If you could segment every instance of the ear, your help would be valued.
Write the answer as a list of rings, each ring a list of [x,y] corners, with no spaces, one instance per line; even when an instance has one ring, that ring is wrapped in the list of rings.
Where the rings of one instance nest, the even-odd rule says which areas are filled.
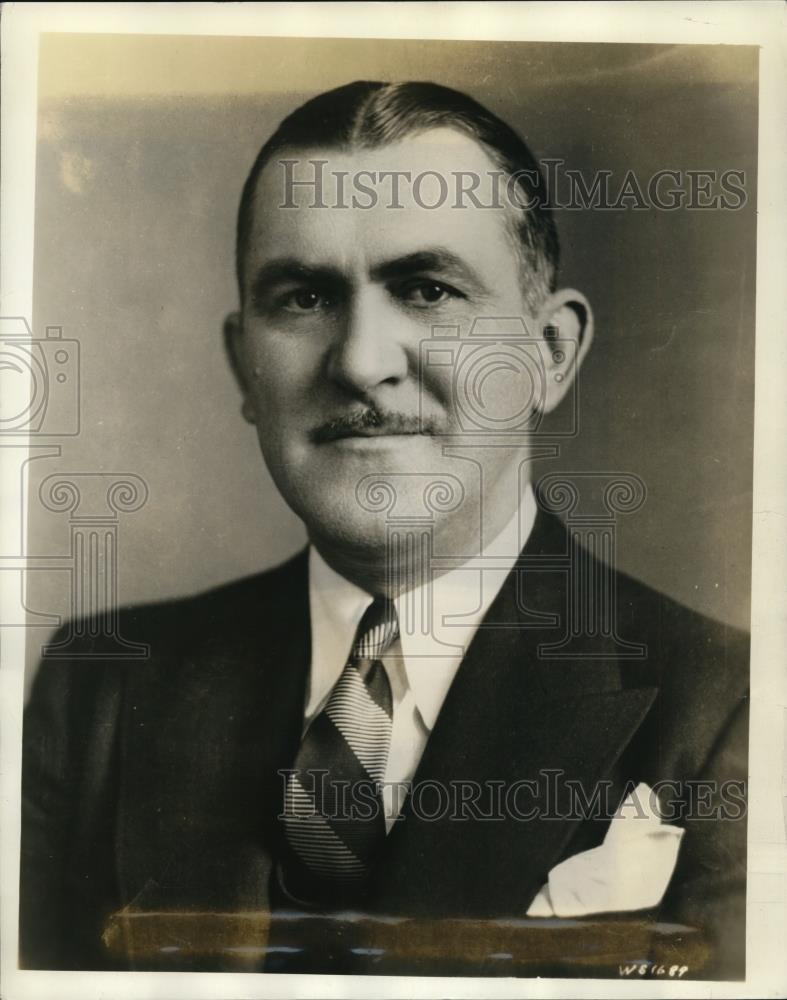
[[[224,320],[223,331],[225,348],[229,363],[242,394],[241,412],[245,420],[250,423],[256,423],[256,414],[250,389],[249,374],[244,351],[243,340],[242,319],[240,313],[236,311],[229,314]]]
[[[580,367],[590,348],[593,336],[593,321],[591,308],[585,296],[573,289],[561,289],[548,297],[537,315],[537,329],[540,340],[546,377],[544,397],[539,407],[542,413],[548,413],[555,409],[568,392],[575,380]]]

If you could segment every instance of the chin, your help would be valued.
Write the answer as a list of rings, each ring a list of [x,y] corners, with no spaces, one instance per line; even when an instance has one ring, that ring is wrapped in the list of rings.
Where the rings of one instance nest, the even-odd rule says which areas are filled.
[[[354,478],[349,483],[337,483],[334,477],[315,473],[299,483],[286,484],[290,487],[286,492],[282,490],[285,501],[304,523],[311,538],[324,540],[334,546],[371,553],[378,552],[384,556],[386,546],[388,515],[386,508],[370,510],[358,498],[358,480]]]
[[[318,455],[290,455],[290,462],[275,463],[279,475],[274,477],[285,501],[304,523],[311,538],[367,561],[385,560],[390,526],[397,523],[406,530],[405,525],[430,523],[436,527],[465,513],[473,489],[466,481],[468,474],[466,463],[451,463],[441,456],[431,441],[418,439],[405,447],[373,454],[361,446],[352,445],[357,451],[327,449]]]
[[[383,567],[386,562],[389,540],[388,522],[383,515],[364,514],[356,508],[355,512],[349,512],[339,506],[330,505],[327,509],[324,505],[318,510],[310,510],[301,515],[310,538],[321,549],[328,549],[352,562]]]

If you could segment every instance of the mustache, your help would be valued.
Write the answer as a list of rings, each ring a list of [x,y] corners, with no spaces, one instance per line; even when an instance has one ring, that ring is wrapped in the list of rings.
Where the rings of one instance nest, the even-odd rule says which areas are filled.
[[[312,430],[309,435],[311,442],[315,444],[323,444],[346,437],[362,435],[366,432],[375,431],[380,434],[403,435],[436,435],[443,432],[436,419],[384,410],[375,405],[370,405],[363,408],[336,415]]]

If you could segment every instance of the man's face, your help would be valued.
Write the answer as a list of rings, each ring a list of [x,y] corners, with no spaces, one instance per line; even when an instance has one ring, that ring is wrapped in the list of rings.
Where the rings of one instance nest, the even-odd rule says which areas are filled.
[[[443,456],[446,435],[459,430],[453,367],[421,365],[422,344],[431,338],[434,326],[457,327],[465,337],[477,317],[528,317],[522,287],[522,267],[506,222],[509,209],[476,207],[468,198],[457,208],[453,190],[434,210],[421,207],[441,202],[437,179],[427,177],[418,192],[403,182],[394,209],[388,183],[376,185],[377,203],[369,208],[351,207],[352,178],[359,171],[408,171],[412,177],[429,170],[450,179],[457,171],[474,171],[484,179],[476,194],[484,206],[492,201],[490,173],[497,167],[478,144],[451,129],[432,130],[379,149],[345,152],[320,149],[286,151],[266,166],[259,180],[244,273],[244,305],[235,339],[236,363],[246,392],[244,411],[255,423],[265,461],[284,498],[305,523],[312,537],[369,550],[385,544],[385,519],[366,510],[356,494],[360,483],[371,474],[390,475],[397,491],[423,490],[423,476],[468,475],[468,465]],[[316,207],[313,187],[286,187],[282,159],[298,160],[291,177],[299,181],[314,178],[313,160],[324,160],[322,202],[329,207]],[[500,371],[497,392],[513,391],[510,372]],[[477,520],[477,511],[453,515]],[[510,451],[499,462],[511,462]]]

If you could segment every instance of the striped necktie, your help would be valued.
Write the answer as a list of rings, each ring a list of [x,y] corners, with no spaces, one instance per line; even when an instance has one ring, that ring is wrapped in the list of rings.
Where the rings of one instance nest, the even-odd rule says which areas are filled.
[[[384,779],[392,731],[392,695],[389,681],[381,657],[398,636],[398,624],[393,601],[377,597],[366,611],[358,627],[350,657],[325,706],[309,725],[287,780],[283,816],[286,851],[278,872],[282,886],[289,895],[302,902],[355,897],[362,891],[385,836],[385,822],[380,784]]]

